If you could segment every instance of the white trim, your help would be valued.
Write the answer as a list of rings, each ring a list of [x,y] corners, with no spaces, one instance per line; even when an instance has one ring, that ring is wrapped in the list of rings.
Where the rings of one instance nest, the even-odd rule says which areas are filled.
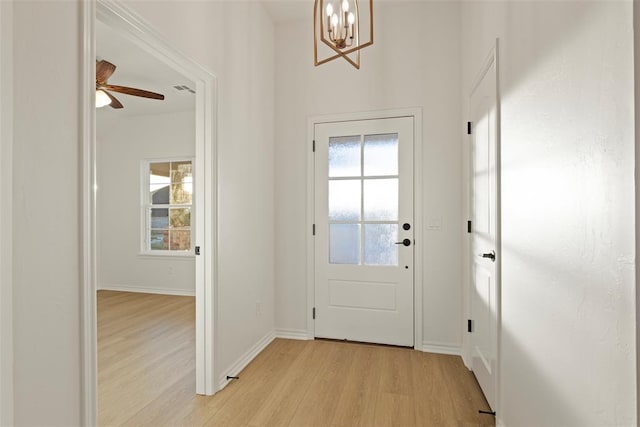
[[[423,191],[422,172],[423,165],[422,158],[422,116],[423,112],[421,107],[411,107],[413,108],[392,109],[375,111],[312,116],[307,119],[307,139],[308,143],[307,158],[307,211],[306,215],[307,233],[307,261],[306,265],[307,275],[307,339],[313,339],[315,335],[314,320],[312,316],[314,304],[314,284],[315,280],[314,261],[314,237],[311,232],[313,226],[315,209],[314,204],[314,182],[315,178],[314,163],[314,155],[312,148],[315,124],[364,120],[372,120],[405,117],[412,117],[414,121],[414,234],[416,243],[414,247],[414,348],[419,349],[422,344],[423,303],[422,298],[423,293],[422,242],[425,241],[424,228],[422,223],[423,217],[422,195]]]
[[[218,390],[221,390],[229,384],[230,380],[227,380],[226,376],[238,376],[241,371],[259,354],[276,338],[274,331],[270,331],[234,363],[219,376],[218,381]]]
[[[82,29],[81,78],[81,149],[82,153],[81,212],[82,229],[81,254],[81,278],[80,305],[81,345],[81,409],[82,425],[87,426],[97,425],[97,303],[96,298],[97,278],[96,201],[96,131],[95,98],[95,27],[96,5],[93,1],[81,2],[83,25]]]
[[[132,292],[133,293],[142,293],[177,296],[195,296],[195,290],[182,289],[160,288],[152,288],[136,286],[112,284],[99,284],[97,290],[100,291],[104,290],[107,291]]]
[[[312,340],[313,338],[309,336],[307,330],[295,329],[275,329],[275,337],[277,338],[297,340]]]
[[[196,257],[194,254],[175,251],[172,253],[166,253],[162,250],[161,253],[139,253],[136,255],[138,259],[149,260],[161,261],[165,261],[169,259],[177,261],[193,261]]]
[[[13,2],[0,2],[0,160],[0,425],[14,425],[14,377],[13,367],[14,363],[13,346],[13,317],[12,246],[13,242],[12,231],[12,203],[13,197],[12,178],[13,116],[13,63],[12,59],[13,45]]]
[[[196,83],[196,161],[198,169],[203,171],[203,185],[199,187],[204,194],[198,217],[207,219],[205,225],[198,228],[196,241],[203,249],[202,258],[195,263],[202,267],[196,267],[196,393],[211,395],[216,391],[214,355],[215,301],[217,279],[217,140],[216,136],[217,92],[215,76],[173,48],[158,32],[119,2],[103,0],[82,1],[81,108],[80,122],[82,161],[81,215],[82,219],[81,266],[80,318],[81,324],[81,381],[82,393],[81,410],[82,424],[88,426],[97,424],[97,352],[96,291],[97,287],[96,266],[96,201],[95,108],[95,22],[97,18],[108,25],[121,31],[123,35]]]
[[[461,356],[462,352],[462,349],[460,345],[452,345],[451,343],[435,342],[422,342],[422,351],[424,352],[440,354],[449,355]]]

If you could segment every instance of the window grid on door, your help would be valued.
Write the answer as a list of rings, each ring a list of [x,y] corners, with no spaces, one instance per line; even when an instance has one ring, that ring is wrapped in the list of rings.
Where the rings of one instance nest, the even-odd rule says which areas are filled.
[[[380,134],[333,137],[329,139],[328,182],[329,264],[378,265],[397,265],[398,261],[397,239],[398,233],[398,134]]]

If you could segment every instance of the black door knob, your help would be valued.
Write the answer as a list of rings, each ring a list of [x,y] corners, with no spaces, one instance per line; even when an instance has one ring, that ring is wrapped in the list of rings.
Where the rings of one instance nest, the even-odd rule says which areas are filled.
[[[410,246],[411,244],[411,240],[407,238],[400,242],[398,242],[394,243],[399,245],[401,244],[405,246]]]
[[[409,223],[404,223],[402,227],[404,231],[405,230],[410,230],[411,227]]]

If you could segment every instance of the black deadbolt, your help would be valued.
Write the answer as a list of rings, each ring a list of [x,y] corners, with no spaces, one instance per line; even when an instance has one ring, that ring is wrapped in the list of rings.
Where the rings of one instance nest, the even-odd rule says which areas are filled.
[[[405,230],[410,230],[411,227],[409,223],[404,223],[402,227]]]

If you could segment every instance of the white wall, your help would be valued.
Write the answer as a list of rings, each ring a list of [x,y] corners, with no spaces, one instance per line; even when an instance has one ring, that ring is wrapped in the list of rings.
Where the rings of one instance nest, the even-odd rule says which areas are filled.
[[[12,20],[12,2],[6,1],[0,3],[0,425],[13,425],[13,352],[12,271],[12,167],[11,163],[12,153],[13,104],[12,69],[12,35],[13,31]]]
[[[374,2],[376,39],[374,45],[363,50],[361,56],[361,70],[356,70],[342,59],[317,67],[313,65],[313,32],[311,20],[281,23],[276,28],[276,45],[284,47],[276,52],[276,205],[278,209],[276,224],[276,327],[285,332],[306,332],[306,240],[310,231],[306,225],[306,156],[310,146],[307,140],[307,118],[316,115],[410,107],[423,107],[423,136],[422,143],[423,160],[424,212],[423,225],[431,218],[442,218],[442,230],[427,230],[424,236],[416,236],[421,245],[424,241],[423,276],[423,342],[432,350],[459,351],[461,345],[462,283],[460,255],[463,224],[461,213],[461,132],[463,128],[460,99],[460,5],[456,2]]]
[[[640,359],[637,354],[640,354],[640,328],[638,328],[639,321],[637,309],[640,305],[640,292],[638,291],[640,284],[640,278],[637,273],[640,262],[637,256],[640,251],[640,223],[640,174],[636,171],[640,171],[640,5],[638,0],[634,0],[633,7],[634,48],[634,52],[635,114],[635,221],[636,227],[635,242],[635,248],[636,258],[635,262],[636,276],[635,287],[636,285],[636,296],[635,300],[636,306],[636,406],[636,413],[637,419],[640,419],[640,404],[638,404],[640,397]]]
[[[190,158],[195,157],[195,112],[184,112],[130,116],[123,110],[118,110],[118,116],[114,117],[113,111],[97,111],[97,172],[98,192],[97,200],[98,288],[171,293],[195,295],[195,257],[140,256],[142,226],[140,217],[141,195],[141,161],[153,159]]]
[[[237,362],[258,344],[271,336],[274,326],[274,254],[274,115],[274,54],[273,24],[260,3],[239,1],[230,2],[172,1],[128,1],[128,5],[165,36],[171,44],[215,74],[218,82],[218,179],[219,235],[217,331],[218,335],[216,361],[218,378],[223,378],[238,366]]]
[[[13,70],[14,93],[13,198],[13,261],[14,395],[14,421],[16,425],[72,426],[80,424],[81,372],[79,337],[80,279],[79,157],[80,77],[80,5],[76,2],[27,1],[14,3],[13,39],[14,43]]]
[[[497,422],[510,426],[562,425],[567,426],[636,425],[636,400],[634,252],[634,167],[632,2],[464,2],[463,7],[463,95],[467,101],[471,83],[496,36],[500,38],[500,80],[502,111],[502,275],[501,394]]]

